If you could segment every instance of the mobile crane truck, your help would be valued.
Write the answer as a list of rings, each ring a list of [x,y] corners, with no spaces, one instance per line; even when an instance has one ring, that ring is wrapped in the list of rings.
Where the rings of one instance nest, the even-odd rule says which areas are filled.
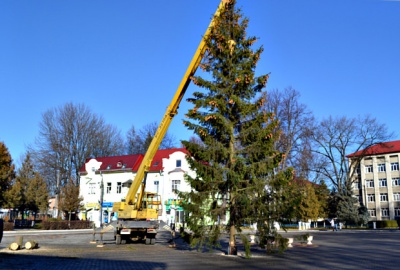
[[[158,216],[162,206],[160,196],[155,193],[145,192],[146,182],[146,177],[152,162],[161,142],[164,137],[173,118],[177,114],[177,110],[182,99],[190,82],[190,78],[194,75],[206,50],[205,40],[214,24],[214,18],[218,17],[225,9],[230,0],[222,0],[219,5],[210,24],[205,33],[174,96],[164,115],[160,124],[147,150],[135,177],[125,199],[120,202],[113,203],[113,212],[118,212],[118,220],[115,229],[115,239],[117,245],[125,243],[130,240],[143,241],[147,244],[155,244],[155,240],[158,227]]]

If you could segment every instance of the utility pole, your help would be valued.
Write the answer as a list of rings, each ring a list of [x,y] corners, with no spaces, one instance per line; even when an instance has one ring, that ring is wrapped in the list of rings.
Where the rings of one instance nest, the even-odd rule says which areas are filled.
[[[55,217],[58,218],[59,216],[59,204],[60,188],[60,173],[58,169],[57,172],[57,178],[56,191],[55,206],[55,210],[56,214]]]
[[[104,189],[103,176],[101,170],[100,173],[101,178],[100,189],[100,208],[99,206],[100,214],[100,227],[102,227],[103,215],[103,206],[102,208],[103,203]]]

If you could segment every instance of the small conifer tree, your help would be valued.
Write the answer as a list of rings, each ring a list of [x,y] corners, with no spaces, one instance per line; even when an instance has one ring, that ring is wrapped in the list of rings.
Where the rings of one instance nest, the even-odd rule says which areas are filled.
[[[3,142],[0,142],[0,207],[4,206],[6,202],[6,198],[5,196],[6,192],[10,189],[13,179],[14,181],[15,175],[15,166],[14,166],[12,158],[6,146]]]
[[[74,212],[78,212],[76,211],[79,210],[81,203],[83,199],[79,194],[79,186],[76,186],[73,180],[71,178],[68,182],[61,190],[59,206],[59,209],[65,213],[68,214],[68,219],[70,222],[73,211]]]
[[[17,174],[15,179],[12,183],[11,188],[7,191],[5,195],[7,199],[7,207],[13,208],[17,208],[22,214],[22,218],[25,218],[24,213],[28,210],[37,213],[39,209],[43,213],[47,212],[48,204],[48,193],[47,186],[43,178],[34,168],[32,161],[31,156],[29,152],[27,152],[23,162],[21,168],[18,169]]]

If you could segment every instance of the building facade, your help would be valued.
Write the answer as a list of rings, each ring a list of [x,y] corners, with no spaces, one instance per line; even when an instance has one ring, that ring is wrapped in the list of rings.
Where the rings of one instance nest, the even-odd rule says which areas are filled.
[[[107,157],[101,157],[88,159],[80,171],[80,195],[83,199],[83,209],[80,213],[80,218],[94,221],[97,227],[102,223],[108,223],[117,218],[116,213],[112,213],[112,209],[114,202],[119,202],[124,199],[143,159],[143,155],[140,154],[136,155],[130,155]],[[185,174],[195,175],[190,169],[186,160],[187,151],[183,148],[175,148],[171,149],[158,150],[153,160],[146,179],[146,191],[151,192],[156,192],[161,195],[162,203],[162,212],[158,219],[171,224],[183,224],[184,217],[177,191],[190,191],[190,187],[185,180]]]
[[[353,172],[353,186],[354,194],[358,197],[360,204],[366,206],[370,217],[370,221],[383,220],[392,220],[400,218],[400,173],[399,169],[400,149],[400,140],[381,143],[360,151],[351,154],[347,156],[349,159],[351,172]],[[360,162],[353,162],[356,160]]]

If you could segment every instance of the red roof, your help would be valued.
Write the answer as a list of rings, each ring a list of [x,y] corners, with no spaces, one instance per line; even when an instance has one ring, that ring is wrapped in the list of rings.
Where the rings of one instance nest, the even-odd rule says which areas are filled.
[[[387,154],[400,152],[400,140],[396,140],[396,141],[385,142],[379,143],[367,148],[350,154],[345,157],[348,157],[365,156],[376,155]]]
[[[84,165],[81,167],[80,172],[82,173],[86,173],[85,165],[89,160],[94,159],[102,163],[98,171],[125,171],[129,170],[133,171],[137,171],[145,155],[139,154],[134,155],[128,155],[116,156],[104,157],[90,158],[86,160]],[[153,158],[151,167],[150,167],[149,171],[152,172],[163,170],[162,165],[162,158],[168,158],[172,154],[179,151],[188,154],[187,150],[184,148],[172,148],[170,149],[166,149],[158,150]]]
[[[143,158],[143,154],[137,154],[133,155],[126,155],[118,156],[102,157],[90,158],[85,161],[85,163],[80,170],[81,174],[86,172],[85,167],[85,165],[89,160],[94,159],[99,162],[102,162],[101,167],[100,165],[99,171],[105,171],[128,170],[137,171]]]
[[[184,148],[173,148],[169,149],[166,149],[158,150],[155,155],[153,159],[151,167],[149,168],[149,172],[158,172],[161,170],[163,170],[162,163],[162,159],[165,158],[169,158],[170,155],[176,152],[182,152],[186,154],[188,154],[188,151]]]

